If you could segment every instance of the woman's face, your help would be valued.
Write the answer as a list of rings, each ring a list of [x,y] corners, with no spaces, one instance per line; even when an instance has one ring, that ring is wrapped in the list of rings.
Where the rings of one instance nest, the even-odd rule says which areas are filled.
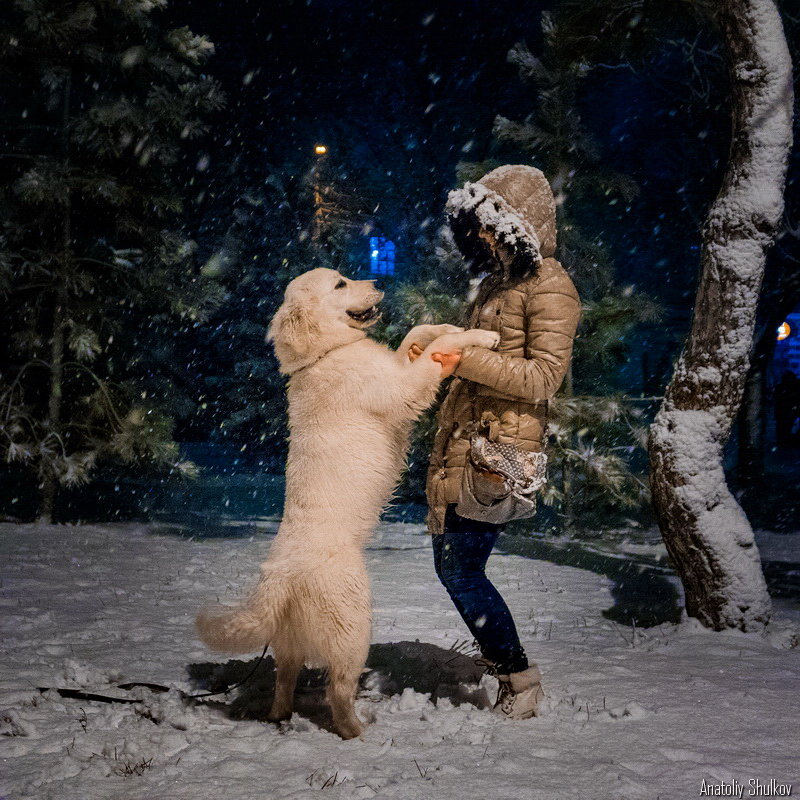
[[[481,229],[478,233],[478,237],[487,244],[486,251],[494,256],[487,256],[487,258],[473,261],[470,267],[470,271],[474,274],[491,273],[496,272],[503,267],[509,267],[513,261],[513,254],[509,248],[502,243],[498,242],[491,234]]]
[[[491,258],[484,258],[482,259],[474,259],[469,262],[469,271],[471,275],[477,276],[485,274],[489,274],[499,269],[500,264]]]

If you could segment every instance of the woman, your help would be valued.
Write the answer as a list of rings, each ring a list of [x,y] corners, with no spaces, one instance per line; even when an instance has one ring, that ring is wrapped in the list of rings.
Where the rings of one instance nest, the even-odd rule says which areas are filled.
[[[513,446],[502,451],[531,460],[526,454],[543,452],[548,404],[568,371],[576,328],[580,318],[580,300],[570,277],[553,257],[556,243],[555,204],[551,188],[542,172],[529,166],[504,166],[450,194],[447,210],[455,241],[474,275],[482,276],[469,312],[468,327],[494,330],[502,336],[496,351],[466,348],[454,370],[455,378],[441,407],[426,487],[436,572],[482,651],[482,656],[501,683],[494,711],[507,718],[522,719],[534,716],[543,694],[539,669],[528,662],[512,617],[501,595],[485,575],[485,564],[506,521],[532,515],[531,501],[507,495],[508,484],[501,475],[478,468],[470,457],[471,438],[480,434],[489,442]],[[490,502],[494,485],[503,502]]]

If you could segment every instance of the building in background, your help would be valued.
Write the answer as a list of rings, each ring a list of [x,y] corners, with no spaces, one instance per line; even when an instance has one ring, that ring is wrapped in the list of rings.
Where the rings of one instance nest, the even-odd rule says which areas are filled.
[[[800,379],[800,308],[786,316],[786,319],[777,332],[778,339],[776,343],[773,364],[773,374],[779,378],[787,370],[793,372]]]
[[[376,236],[370,236],[368,240],[369,242],[369,271],[371,276],[391,277],[395,276],[396,249],[394,242],[386,237]]]

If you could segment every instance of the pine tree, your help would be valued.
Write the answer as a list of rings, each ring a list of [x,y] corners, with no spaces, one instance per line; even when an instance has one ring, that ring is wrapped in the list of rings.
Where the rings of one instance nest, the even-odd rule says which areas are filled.
[[[328,267],[352,275],[353,241],[360,232],[358,200],[336,188],[348,182],[337,179],[334,165],[325,170],[317,161],[311,169],[287,163],[279,166],[265,165],[261,174],[241,174],[242,164],[235,158],[227,167],[224,197],[216,200],[205,238],[214,246],[202,272],[218,281],[225,291],[225,299],[198,337],[198,368],[204,383],[193,423],[214,441],[236,445],[244,454],[258,456],[261,461],[276,467],[275,461],[285,455],[287,430],[284,383],[271,347],[265,343],[266,330],[282,299],[289,280],[314,267]],[[324,218],[316,216],[319,201],[325,204]]]
[[[571,527],[575,518],[590,511],[607,520],[609,511],[627,511],[643,507],[648,497],[646,482],[630,467],[637,459],[641,462],[646,435],[642,411],[625,398],[607,378],[627,357],[626,337],[642,322],[651,322],[659,316],[657,304],[634,287],[617,285],[608,247],[592,238],[580,224],[581,212],[596,202],[630,201],[638,189],[628,176],[611,171],[604,163],[598,146],[584,127],[577,110],[578,87],[586,69],[580,61],[562,51],[558,29],[548,13],[543,15],[544,45],[539,59],[521,42],[510,51],[507,59],[517,66],[522,81],[536,92],[536,102],[530,114],[520,123],[498,115],[493,126],[494,142],[489,157],[479,162],[460,162],[457,167],[457,182],[474,181],[500,164],[527,160],[546,172],[558,204],[559,257],[576,280],[584,305],[581,333],[576,341],[574,359],[581,386],[591,391],[575,397],[571,371],[552,411],[551,482],[542,499],[559,510],[565,527]],[[384,330],[390,341],[399,340],[402,329],[425,322],[463,322],[468,280],[462,261],[445,229],[433,235],[418,269],[387,297],[389,323]],[[404,490],[418,497],[424,484],[424,467],[435,429],[432,414],[426,415],[415,431]]]
[[[0,385],[0,451],[7,462],[20,464],[37,476],[41,491],[40,517],[52,520],[58,487],[87,481],[99,459],[110,458],[169,466],[173,470],[188,470],[170,436],[171,424],[149,374],[147,344],[158,345],[180,325],[197,324],[218,299],[213,285],[197,275],[193,263],[194,244],[180,231],[181,189],[190,168],[183,154],[185,144],[206,132],[204,117],[223,104],[220,88],[199,69],[213,50],[212,43],[186,29],[166,30],[157,20],[166,0],[15,0],[3,6],[0,40],[0,68],[6,100],[0,121],[2,148],[0,155],[0,288],[8,313],[4,319]]]
[[[608,512],[642,508],[648,499],[646,483],[632,466],[647,441],[641,410],[615,388],[612,377],[628,355],[627,337],[641,324],[656,321],[660,312],[655,302],[632,285],[618,285],[609,246],[583,223],[597,203],[631,202],[639,189],[631,178],[608,168],[599,147],[582,122],[578,109],[579,85],[588,68],[572,51],[564,49],[559,25],[549,13],[542,14],[543,45],[539,58],[523,43],[516,44],[508,54],[508,61],[516,66],[522,83],[535,92],[536,103],[521,123],[498,115],[493,126],[495,141],[493,157],[483,162],[460,164],[459,178],[474,180],[496,165],[521,157],[544,171],[552,186],[556,202],[559,238],[557,256],[574,279],[583,303],[583,317],[574,350],[572,367],[553,406],[551,425],[551,481],[542,501],[558,508],[565,528],[571,528],[578,517],[608,518]]]
[[[206,234],[214,249],[203,267],[203,273],[218,280],[225,290],[225,300],[212,316],[198,343],[200,372],[204,378],[194,424],[214,441],[236,445],[246,453],[279,456],[286,453],[286,431],[284,382],[265,336],[270,320],[280,304],[287,282],[312,265],[317,251],[311,236],[313,209],[311,195],[300,176],[287,169],[266,168],[263,177],[255,179],[238,175],[238,162],[229,165],[226,184],[232,191],[227,203],[228,213],[218,215],[212,224],[221,228]]]

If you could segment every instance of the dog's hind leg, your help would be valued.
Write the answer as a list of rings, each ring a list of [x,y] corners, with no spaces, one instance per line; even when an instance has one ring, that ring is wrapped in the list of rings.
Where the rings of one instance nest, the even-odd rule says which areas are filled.
[[[355,713],[354,703],[363,664],[363,660],[345,665],[338,665],[330,669],[330,677],[327,692],[327,697],[332,713],[335,729],[343,739],[351,739],[359,736],[363,730],[363,725]]]
[[[371,635],[370,594],[369,581],[361,553],[350,552],[339,553],[340,563],[331,565],[328,570],[318,572],[308,592],[313,604],[308,609],[308,635],[311,648],[328,671],[327,699],[332,712],[334,728],[343,739],[359,737],[364,727],[356,715],[354,705],[360,675],[368,654]]]
[[[272,705],[267,717],[269,722],[277,722],[290,719],[293,709],[294,693],[298,676],[303,664],[303,658],[292,652],[290,647],[285,650],[275,647],[276,673],[275,691]]]
[[[362,614],[350,620],[350,624],[346,628],[340,627],[336,635],[330,642],[327,660],[329,679],[327,691],[327,699],[331,709],[335,729],[345,740],[359,736],[363,730],[363,725],[356,714],[354,704],[360,676],[368,655],[370,640],[370,622],[368,607],[363,609]],[[362,598],[368,600],[368,595]]]

